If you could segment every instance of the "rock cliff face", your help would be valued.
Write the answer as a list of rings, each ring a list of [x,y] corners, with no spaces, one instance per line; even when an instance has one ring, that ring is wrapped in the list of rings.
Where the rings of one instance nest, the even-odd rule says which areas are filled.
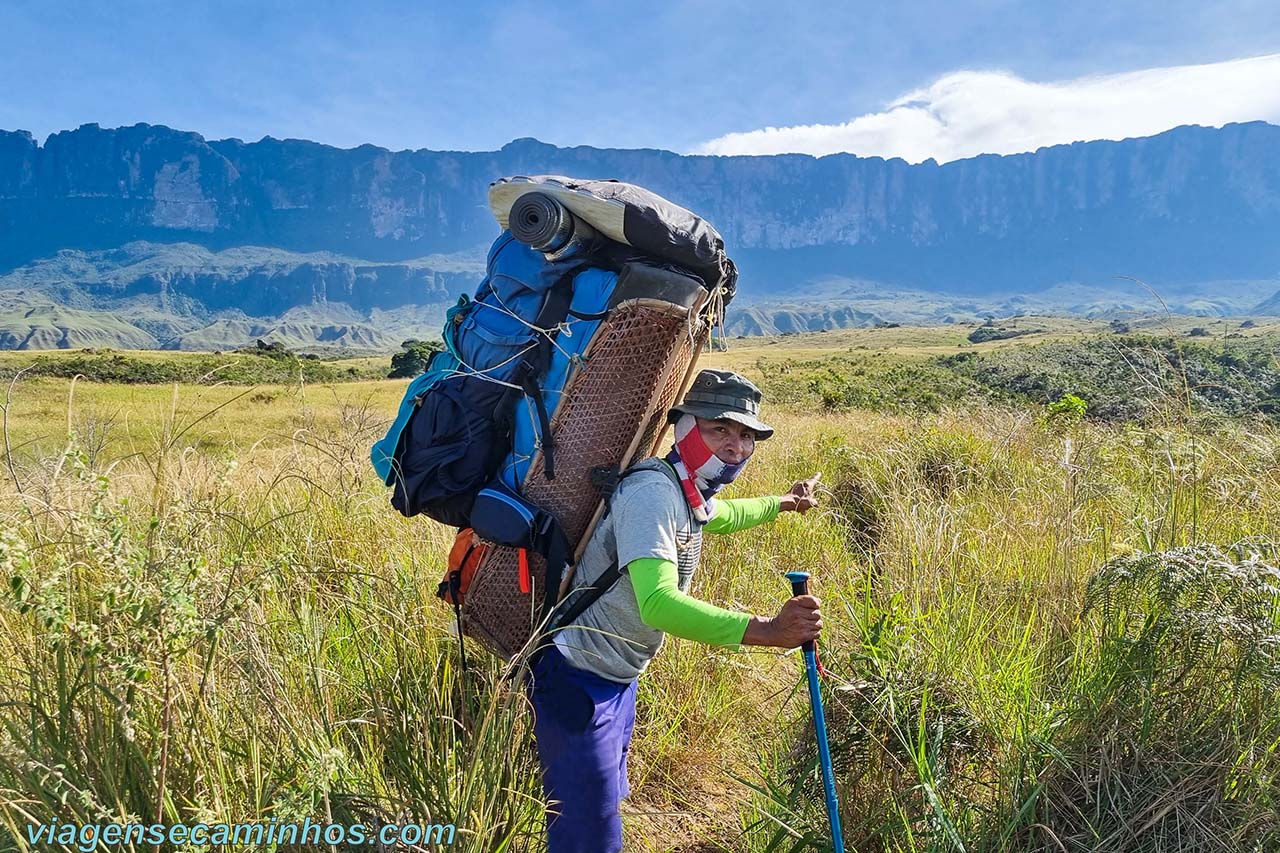
[[[147,124],[112,130],[90,125],[50,136],[42,147],[24,132],[0,132],[0,270],[69,249],[105,250],[136,240],[194,243],[212,250],[261,245],[296,252],[331,252],[371,261],[393,262],[484,246],[497,232],[484,200],[488,182],[501,175],[547,173],[617,178],[642,184],[707,216],[722,233],[743,271],[743,294],[800,297],[795,288],[819,274],[834,273],[918,287],[979,293],[1010,288],[1034,291],[1062,281],[1103,282],[1125,274],[1160,282],[1274,278],[1280,270],[1280,127],[1258,122],[1213,129],[1186,126],[1150,138],[1079,143],[1013,156],[986,156],[941,165],[849,156],[705,157],[650,150],[563,149],[522,138],[495,152],[388,151],[372,146],[343,150],[301,140],[207,141],[197,134]],[[316,269],[299,277],[360,290],[359,281],[332,284],[329,270]],[[284,282],[277,307],[300,295],[284,293],[303,284]]]

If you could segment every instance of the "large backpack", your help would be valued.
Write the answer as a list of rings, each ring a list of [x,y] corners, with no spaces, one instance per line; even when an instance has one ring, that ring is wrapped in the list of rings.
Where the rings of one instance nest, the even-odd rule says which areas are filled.
[[[489,251],[485,277],[473,298],[464,297],[449,311],[442,335],[444,348],[409,385],[390,429],[371,449],[372,462],[382,481],[393,489],[391,503],[405,516],[420,514],[459,528],[471,527],[483,539],[501,546],[473,570],[481,588],[493,585],[484,566],[518,549],[521,593],[529,590],[526,551],[540,555],[543,564],[535,579],[540,601],[525,609],[525,618],[545,616],[556,602],[562,579],[583,536],[581,518],[561,528],[561,505],[552,513],[547,502],[549,482],[528,495],[531,481],[555,481],[556,442],[551,424],[575,375],[584,367],[603,323],[620,304],[659,303],[688,313],[713,301],[717,307],[705,316],[719,318],[736,282],[736,269],[725,254],[718,234],[703,221],[658,196],[632,185],[548,177],[502,179],[491,186],[490,204],[503,230]],[[504,654],[501,643],[489,647]]]
[[[576,274],[585,268],[589,258],[583,248],[552,260],[515,239],[505,230],[488,251],[487,274],[471,300],[464,296],[448,313],[442,334],[445,350],[432,356],[425,373],[412,380],[387,435],[372,446],[372,463],[385,484],[393,487],[392,505],[407,517],[421,513],[451,526],[467,527],[474,497],[493,477],[511,445],[512,415],[517,402],[527,402],[544,435],[551,415],[540,382],[550,365],[553,336],[567,327]],[[554,465],[547,473],[554,478]]]

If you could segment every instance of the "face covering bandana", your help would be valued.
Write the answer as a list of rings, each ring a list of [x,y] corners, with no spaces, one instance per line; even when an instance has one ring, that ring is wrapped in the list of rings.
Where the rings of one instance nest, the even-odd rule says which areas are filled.
[[[681,414],[675,425],[675,443],[665,459],[675,470],[679,476],[684,494],[694,516],[700,525],[704,525],[715,515],[714,495],[739,475],[749,460],[750,456],[735,464],[724,463],[711,450],[701,436],[695,417],[689,414]]]

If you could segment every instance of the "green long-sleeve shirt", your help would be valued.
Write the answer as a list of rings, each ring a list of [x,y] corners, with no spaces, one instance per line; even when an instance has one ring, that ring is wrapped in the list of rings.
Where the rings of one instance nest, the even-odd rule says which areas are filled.
[[[678,587],[678,571],[675,562],[654,558],[632,560],[627,567],[642,620],[651,627],[676,636],[716,646],[736,645],[741,643],[750,619],[749,614],[724,609],[700,600],[681,592]],[[772,496],[759,498],[717,499],[715,516],[703,527],[704,532],[719,534],[732,533],[775,520],[780,510],[780,497]]]

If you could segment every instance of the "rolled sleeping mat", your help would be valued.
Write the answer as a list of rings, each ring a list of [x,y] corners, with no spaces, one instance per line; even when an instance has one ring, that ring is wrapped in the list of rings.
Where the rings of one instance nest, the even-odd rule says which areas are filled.
[[[536,250],[553,257],[568,247],[575,238],[582,242],[594,237],[594,230],[580,220],[561,202],[545,193],[531,192],[521,196],[512,204],[509,214],[509,227],[514,238]]]
[[[553,175],[504,177],[492,182],[488,194],[490,207],[500,227],[514,230],[512,213],[516,203],[527,194],[540,193],[558,201],[581,222],[611,241],[637,249],[642,255],[686,269],[700,278],[710,290],[721,290],[726,305],[734,296],[738,274],[736,266],[726,253],[722,237],[706,220],[686,209],[642,187],[614,180],[592,180]]]

